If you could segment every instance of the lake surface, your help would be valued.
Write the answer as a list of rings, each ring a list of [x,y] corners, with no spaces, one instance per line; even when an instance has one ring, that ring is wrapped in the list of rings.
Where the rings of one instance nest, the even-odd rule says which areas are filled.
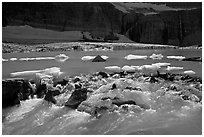
[[[148,97],[150,95],[152,100],[156,102],[152,104],[152,109],[146,110],[136,113],[120,113],[116,112],[104,114],[100,119],[93,118],[89,114],[70,109],[66,107],[53,105],[49,104],[41,99],[33,99],[22,101],[20,106],[16,106],[4,109],[2,110],[3,115],[2,134],[26,134],[30,135],[45,134],[45,135],[52,134],[129,134],[135,135],[148,134],[163,134],[167,135],[174,134],[186,134],[191,135],[198,134],[202,134],[202,104],[189,101],[185,101],[178,98],[166,95],[157,100],[157,97],[153,91],[149,91],[147,95]],[[76,52],[78,51],[60,52],[30,53],[25,53],[3,54],[4,59],[10,58],[35,57],[49,56],[53,57],[62,53],[68,55],[69,59],[63,63],[52,60],[26,61],[10,61],[2,63],[2,74],[3,78],[9,78],[12,72],[43,69],[55,66],[60,67],[62,72],[66,73],[63,75],[78,75],[81,73],[92,73],[98,71],[104,71],[104,67],[116,65],[122,67],[125,65],[146,65],[159,62],[166,62],[171,63],[171,66],[185,67],[182,71],[187,70],[191,70],[195,71],[197,76],[202,77],[202,62],[192,62],[188,61],[184,62],[166,58],[166,56],[171,56],[175,55],[190,57],[198,56],[202,57],[202,50],[183,50],[173,49],[171,50],[150,50],[104,51]],[[161,60],[154,60],[150,59],[142,60],[125,60],[124,57],[129,54],[142,55],[150,56],[153,52],[157,54],[161,53],[165,57]],[[87,55],[104,55],[109,57],[106,62],[94,63],[90,61],[84,62],[80,58]],[[150,89],[155,87],[155,85],[151,85]]]
[[[22,53],[4,54],[2,55],[4,59],[14,58],[31,57],[53,57],[60,54],[64,54],[70,57],[69,58],[68,60],[62,63],[63,62],[57,62],[54,60],[49,60],[27,61],[13,61],[3,62],[2,65],[2,78],[6,78],[10,77],[10,73],[19,71],[34,70],[43,69],[55,66],[61,68],[61,71],[67,73],[64,75],[77,75],[81,73],[89,74],[98,71],[105,71],[104,67],[116,65],[122,67],[125,65],[150,65],[153,63],[162,62],[166,62],[171,63],[171,66],[181,67],[185,68],[181,71],[187,70],[191,70],[195,71],[197,76],[202,77],[202,63],[200,62],[184,61],[180,61],[173,59],[167,59],[166,56],[176,56],[193,57],[197,56],[202,57],[202,50],[187,50],[172,49],[168,50],[140,50],[106,51],[80,51],[56,52],[26,53]],[[150,58],[149,58],[145,60],[141,59],[142,60],[128,60],[124,59],[124,57],[130,54],[151,56],[153,53],[158,54],[160,53],[165,57],[161,60],[154,60]],[[84,56],[88,56],[86,55],[104,55],[109,57],[106,62],[92,63],[94,62],[88,61],[83,61],[80,59]]]

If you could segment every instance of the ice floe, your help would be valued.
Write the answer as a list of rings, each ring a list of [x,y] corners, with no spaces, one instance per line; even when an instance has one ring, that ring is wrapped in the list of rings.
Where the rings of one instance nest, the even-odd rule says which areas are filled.
[[[10,61],[15,61],[19,59],[16,58],[10,58]]]
[[[121,69],[119,66],[108,66],[104,68],[107,70],[114,71],[118,72],[122,70]]]
[[[184,71],[184,74],[190,74],[188,75],[193,74],[197,74],[195,72],[191,70],[186,70],[188,71]]]
[[[83,56],[81,59],[81,60],[86,61],[91,60],[95,58],[95,56]]]
[[[4,62],[8,61],[8,59],[2,59],[3,63]]]
[[[36,75],[36,73],[39,73],[43,75],[49,75],[57,77],[58,76],[62,74],[64,72],[61,72],[59,67],[50,67],[52,68],[47,68],[42,70],[38,70],[24,71],[11,73],[12,78],[13,77],[24,76],[29,76]]]
[[[167,66],[166,70],[168,71],[177,70],[182,70],[184,68],[182,67],[175,67]]]
[[[158,62],[160,63],[154,63],[151,65],[155,65],[159,67],[163,67],[170,66],[172,64],[170,63],[162,63]]]
[[[123,66],[121,69],[124,71],[130,72],[134,72],[135,70],[135,68],[127,65]]]
[[[162,59],[164,56],[161,54],[154,54],[154,53],[148,58],[152,58],[153,60],[156,59]]]
[[[184,56],[167,56],[168,59],[176,59],[181,60],[185,58]]]
[[[136,55],[130,54],[124,57],[126,60],[139,59],[147,59],[147,56],[145,55]]]
[[[68,59],[70,58],[64,54],[60,54],[56,56],[55,55],[55,60],[60,62],[64,62]]]

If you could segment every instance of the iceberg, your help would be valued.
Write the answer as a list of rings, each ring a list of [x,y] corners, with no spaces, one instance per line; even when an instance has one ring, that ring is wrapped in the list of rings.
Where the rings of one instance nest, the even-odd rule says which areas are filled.
[[[141,66],[142,70],[144,69],[149,70],[157,70],[161,67],[158,65],[153,64],[151,65],[145,65]]]
[[[176,59],[181,60],[187,57],[181,56],[167,56],[168,59]]]
[[[182,70],[184,68],[182,67],[173,67],[167,66],[166,70],[168,71],[177,70]]]
[[[4,62],[8,61],[8,59],[2,59],[3,63]]]
[[[106,60],[107,59],[110,57],[106,56],[101,56],[102,58]]]
[[[16,61],[18,59],[16,58],[10,58],[10,61]]]
[[[55,60],[60,62],[64,62],[68,59],[70,58],[64,54],[60,54],[56,56],[55,55]]]
[[[154,63],[151,65],[157,65],[155,66],[161,67],[170,66],[172,64],[170,63],[162,63],[158,62],[160,63]]]
[[[134,72],[136,70],[134,69],[136,68],[126,65],[122,67],[122,70],[125,71],[130,72]]]
[[[184,71],[184,74],[197,74],[195,72],[191,70],[186,70],[188,71]]]
[[[124,57],[126,60],[139,59],[147,59],[147,56],[145,55],[134,55],[130,54]]]
[[[117,66],[109,66],[104,68],[107,70],[114,71],[118,72],[121,71],[121,68]]]
[[[83,56],[81,59],[81,60],[86,61],[91,60],[95,58],[95,56]]]
[[[53,68],[48,68],[41,70],[36,70],[28,71],[16,72],[9,74],[13,77],[24,76],[29,76],[36,75],[36,73],[39,73],[37,74],[38,76],[40,72],[40,74],[44,75],[48,75],[52,76],[57,77],[63,73],[63,72],[60,71],[60,68],[56,67],[51,67]]]
[[[154,54],[154,53],[148,58],[152,58],[153,60],[156,59],[162,59],[163,57],[163,55],[161,54]]]
[[[52,60],[56,58],[54,57],[42,57],[30,58],[26,57],[28,58],[21,58],[18,60],[22,61],[26,61],[39,60]]]

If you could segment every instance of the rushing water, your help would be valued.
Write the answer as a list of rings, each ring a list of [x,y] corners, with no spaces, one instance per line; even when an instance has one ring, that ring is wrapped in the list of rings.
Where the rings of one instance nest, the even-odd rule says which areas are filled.
[[[3,134],[61,134],[202,134],[202,104],[184,100],[178,97],[166,94],[163,97],[160,92],[155,92],[155,89],[159,89],[160,85],[151,84],[153,85],[145,85],[147,92],[144,93],[151,99],[151,109],[144,110],[134,106],[128,106],[133,110],[128,112],[118,111],[110,113],[106,113],[97,119],[84,112],[79,112],[63,106],[50,104],[40,99],[33,99],[22,101],[20,106],[14,106],[9,108],[3,109],[3,119],[2,130]],[[184,62],[170,59],[166,59],[166,55],[179,55],[187,57],[198,56],[202,56],[201,50],[167,50],[169,51],[161,50],[138,50],[134,51],[123,51],[89,52],[76,52],[72,51],[62,53],[69,56],[69,58],[66,62],[62,63],[51,60],[27,61],[13,61],[3,62],[2,69],[3,78],[8,78],[11,72],[42,69],[54,66],[60,67],[62,71],[67,73],[64,75],[77,75],[81,73],[92,73],[96,71],[104,71],[104,67],[115,65],[119,66],[130,65],[139,65],[150,64],[160,62],[169,62],[173,66],[180,66],[184,67],[184,70],[191,70],[195,71],[197,76],[201,77],[202,73],[202,64],[198,62]],[[145,55],[149,56],[153,53],[160,53],[164,55],[163,60],[154,60],[150,59],[142,60],[132,60],[128,61],[123,58],[129,54]],[[24,57],[55,56],[61,53],[57,52],[53,52],[51,53],[33,53],[27,54],[23,53],[3,54],[3,58],[13,58],[11,57],[20,58]],[[97,54],[109,56],[109,59],[104,63],[83,62],[80,58],[86,55],[99,55]],[[62,95],[58,96],[58,100],[64,100],[68,99],[69,95]]]

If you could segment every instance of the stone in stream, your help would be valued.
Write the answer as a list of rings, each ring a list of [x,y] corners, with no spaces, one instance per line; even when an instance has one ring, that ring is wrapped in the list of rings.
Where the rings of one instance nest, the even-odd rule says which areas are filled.
[[[62,94],[61,93],[59,89],[54,87],[55,88],[49,89],[48,90],[44,98],[44,100],[49,101],[47,102],[52,102],[54,104],[58,103],[57,102],[55,98],[53,97],[58,95]]]
[[[87,92],[89,92],[87,89],[83,88],[81,89],[75,89],[75,90],[72,94],[68,100],[65,104],[65,106],[67,106],[71,108],[75,109],[79,106],[81,102],[85,101],[87,98]]]
[[[2,81],[2,107],[6,107],[11,106],[18,104],[20,104],[20,100],[24,100],[28,99],[30,95],[34,92],[32,87],[29,82],[23,79],[19,78],[14,78],[12,79],[7,79]]]
[[[35,95],[36,93],[37,97],[38,98],[43,98],[44,96],[47,92],[47,85],[45,84],[41,84],[37,87]]]

